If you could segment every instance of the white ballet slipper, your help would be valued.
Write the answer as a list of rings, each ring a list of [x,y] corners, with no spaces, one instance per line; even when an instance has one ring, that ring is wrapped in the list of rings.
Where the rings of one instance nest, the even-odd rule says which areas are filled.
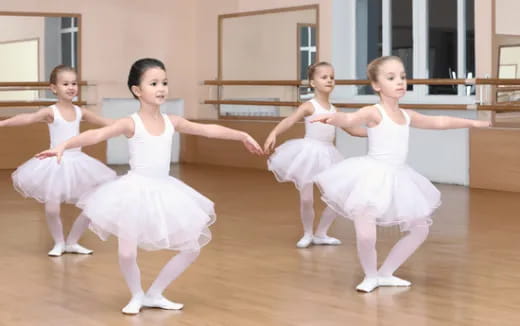
[[[65,245],[62,243],[56,243],[53,248],[48,252],[48,256],[57,257],[62,256],[65,250]]]
[[[407,287],[411,286],[411,282],[391,275],[392,276],[378,276],[378,282],[379,286],[392,287]]]
[[[83,254],[88,255],[93,253],[93,250],[86,248],[76,243],[77,244],[66,245],[65,248],[65,252],[68,253]]]
[[[158,308],[168,310],[179,310],[183,309],[184,305],[182,303],[178,303],[171,301],[167,299],[163,296],[150,296],[146,295],[143,301],[143,306],[145,307],[154,308]]]
[[[306,248],[310,246],[310,245],[313,241],[313,237],[312,235],[308,235],[306,234],[297,242],[296,246],[299,248]]]
[[[138,314],[143,306],[143,301],[144,297],[141,293],[141,295],[137,295],[132,297],[132,298],[126,306],[122,308],[122,312],[123,314],[134,315]]]
[[[373,291],[374,290],[379,286],[377,277],[372,277],[368,278],[365,278],[356,288],[357,291],[364,292],[368,293]]]
[[[314,236],[312,240],[312,243],[315,245],[339,245],[343,243],[338,239],[333,237],[327,236]]]

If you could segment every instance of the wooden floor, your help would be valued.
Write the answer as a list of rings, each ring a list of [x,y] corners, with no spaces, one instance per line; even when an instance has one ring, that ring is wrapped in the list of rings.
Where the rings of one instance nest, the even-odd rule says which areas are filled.
[[[351,222],[341,219],[334,224],[331,234],[343,240],[343,245],[336,247],[314,247],[307,249],[296,249],[295,244],[301,232],[298,218],[297,193],[291,184],[277,184],[272,175],[263,171],[189,165],[174,168],[174,174],[216,202],[218,218],[212,229],[214,240],[202,250],[200,258],[165,292],[168,298],[185,303],[185,309],[180,312],[146,310],[134,317],[121,315],[120,310],[129,300],[129,294],[118,268],[115,241],[103,242],[89,231],[81,242],[96,251],[92,256],[66,255],[59,258],[48,258],[45,253],[53,246],[44,221],[43,207],[35,201],[23,199],[12,189],[9,170],[0,170],[0,294],[0,325],[210,325],[242,326],[257,325],[296,325],[300,326],[365,325],[520,325],[520,194],[469,189],[457,186],[439,185],[443,195],[443,204],[436,217],[428,240],[396,274],[414,283],[410,289],[383,288],[369,294],[358,294],[353,288],[362,278],[362,272],[357,260]],[[142,251],[139,258],[145,289],[172,254],[168,251],[150,252]],[[397,229],[382,229],[378,246],[381,258],[399,237]],[[78,210],[68,206],[63,213],[67,230]]]

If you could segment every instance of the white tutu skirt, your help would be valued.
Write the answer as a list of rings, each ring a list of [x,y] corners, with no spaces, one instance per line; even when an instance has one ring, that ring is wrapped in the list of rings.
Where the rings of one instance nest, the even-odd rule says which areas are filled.
[[[113,179],[116,177],[116,173],[101,162],[87,155],[80,151],[65,151],[60,164],[58,164],[56,158],[51,158],[41,159],[33,158],[23,164],[13,172],[12,177],[14,188],[25,197],[30,197],[35,199],[42,203],[53,202],[75,204],[84,193],[90,190],[98,185]]]
[[[440,193],[430,181],[405,164],[394,165],[366,156],[345,160],[317,176],[315,180],[322,194],[322,199],[339,214],[350,219],[360,218],[373,219],[379,226],[386,226],[399,225],[402,231],[408,230],[411,226],[432,223],[431,216],[440,205]]]
[[[315,176],[344,159],[342,155],[332,143],[308,138],[303,138],[288,141],[276,148],[274,153],[270,157],[268,161],[268,169],[273,172],[276,178],[280,182],[293,182],[298,190],[301,190],[305,185],[312,184]]]
[[[106,240],[111,234],[124,240],[133,241],[142,249],[151,250],[167,249],[174,250],[184,250],[199,249],[210,241],[211,233],[208,226],[215,222],[215,215],[213,202],[179,180],[169,176],[161,177],[148,177],[129,172],[128,174],[104,184],[82,197],[77,205],[90,220],[90,229],[99,236],[102,240]]]

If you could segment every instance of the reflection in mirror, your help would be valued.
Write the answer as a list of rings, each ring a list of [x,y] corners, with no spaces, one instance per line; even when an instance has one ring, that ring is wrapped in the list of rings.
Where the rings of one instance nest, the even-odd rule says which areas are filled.
[[[79,16],[40,16],[34,15],[24,16],[24,14],[0,13],[0,72],[0,82],[39,82],[48,81],[50,73],[54,67],[60,64],[66,64],[78,69],[79,57]],[[8,90],[0,89],[0,101],[28,101],[53,99],[54,95],[46,89],[36,90],[20,90],[20,88],[12,88]]]
[[[498,78],[501,79],[515,79],[520,77],[520,73],[519,69],[520,63],[520,45],[516,46],[500,46],[499,53]],[[497,103],[512,102],[516,102],[520,101],[520,86],[516,87],[506,86],[500,86],[497,91]]]
[[[307,67],[318,59],[318,5],[305,6],[225,15],[219,16],[219,80],[307,80]],[[275,101],[284,101],[295,102],[312,96],[309,88],[303,86],[300,90],[295,86],[221,86],[219,93],[222,100]],[[293,107],[220,105],[220,116],[249,116],[272,117],[286,116],[293,111]]]
[[[516,79],[520,78],[520,45],[509,45],[499,47],[498,68],[498,79]],[[501,85],[497,87],[496,94],[496,99],[497,103],[505,104],[506,103],[520,102],[520,85],[513,86]],[[520,112],[503,112],[501,113],[497,113],[495,119],[495,125],[503,127],[520,127]]]

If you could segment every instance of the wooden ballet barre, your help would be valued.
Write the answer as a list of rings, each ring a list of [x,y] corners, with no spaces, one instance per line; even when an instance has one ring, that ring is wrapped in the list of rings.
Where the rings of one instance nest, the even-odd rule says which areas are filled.
[[[4,108],[25,107],[43,107],[52,105],[56,103],[56,101],[0,101],[0,108]],[[87,101],[75,101],[74,104],[79,106],[83,106],[87,105]]]
[[[481,111],[485,111],[506,112],[520,112],[520,104],[495,104],[493,105],[478,105],[478,106],[477,110]]]
[[[205,80],[202,85],[223,86],[309,86],[308,81],[304,80]],[[429,85],[474,85],[476,80],[474,79],[409,79],[406,83],[413,85],[413,84],[422,85],[420,84]],[[351,80],[339,79],[334,81],[336,85],[370,85],[370,80]],[[483,81],[487,81],[489,79],[482,79]],[[516,84],[520,85],[520,81]]]
[[[288,80],[206,80],[202,83],[205,85],[222,86],[295,86],[308,85],[308,81]]]
[[[491,78],[481,79],[477,78],[476,80],[475,78],[475,85],[520,85],[520,79],[501,79]]]
[[[505,92],[520,91],[520,86],[500,86],[495,90],[498,92]]]
[[[235,105],[268,106],[279,106],[296,107],[302,104],[304,102],[261,101],[235,100],[205,100],[203,104],[221,105],[219,104]],[[475,104],[404,104],[400,104],[401,108],[434,110],[493,110],[488,108],[484,109],[480,109],[480,106]],[[334,106],[341,108],[360,108],[369,105],[368,103],[333,103]]]
[[[217,105],[221,104],[236,105],[240,105],[263,106],[283,106],[296,107],[302,104],[301,102],[295,102],[285,101],[287,102],[279,101],[259,101],[237,100],[206,100],[205,99],[204,104],[212,104]]]
[[[40,88],[49,87],[50,83],[47,81],[43,81],[45,82],[0,82],[0,88],[5,87],[25,87],[29,88],[33,87],[36,88]],[[85,81],[81,81],[77,83],[80,86],[88,86],[89,84]]]

